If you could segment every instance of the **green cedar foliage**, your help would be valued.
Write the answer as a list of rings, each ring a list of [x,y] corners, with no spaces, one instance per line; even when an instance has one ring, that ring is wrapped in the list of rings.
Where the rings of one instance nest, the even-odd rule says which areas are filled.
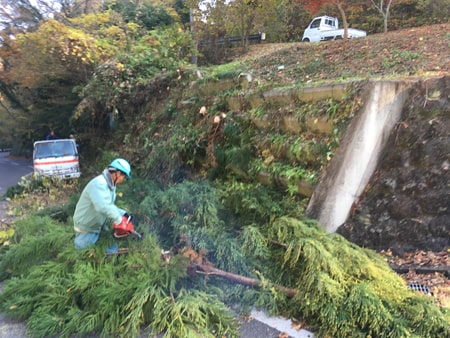
[[[320,337],[448,337],[449,333],[450,311],[438,307],[433,298],[408,290],[400,277],[392,271],[382,257],[347,241],[341,235],[326,233],[317,222],[296,216],[295,200],[280,198],[263,189],[240,188],[229,194],[230,186],[215,187],[210,184],[187,181],[164,188],[135,177],[123,187],[136,209],[139,230],[145,233],[144,240],[138,241],[128,238],[120,241],[120,245],[131,250],[127,255],[105,257],[105,250],[111,240],[105,235],[93,249],[78,251],[74,249],[72,227],[46,217],[33,216],[17,222],[16,237],[9,249],[0,255],[0,272],[3,279],[9,278],[0,297],[0,310],[26,321],[29,333],[36,337],[99,334],[104,337],[117,336],[136,337],[144,326],[151,333],[165,332],[166,337],[196,337],[237,336],[237,324],[227,306],[238,303],[243,311],[252,307],[262,308],[271,313],[305,320]],[[249,288],[213,275],[205,278],[195,273],[182,253],[185,247],[204,252],[204,257],[217,268],[259,280],[259,288]],[[164,249],[171,249],[175,255],[168,263],[160,259],[161,243]],[[285,287],[296,292],[293,297],[287,296]]]
[[[174,247],[180,239],[196,250],[207,249],[208,258],[215,266],[228,271],[259,279],[261,283],[261,289],[231,289],[225,301],[237,300],[243,306],[261,307],[274,313],[296,318],[305,318],[309,324],[313,325],[319,335],[337,337],[364,337],[368,336],[385,337],[445,337],[448,333],[449,312],[445,309],[439,309],[431,297],[417,294],[407,289],[402,279],[392,271],[382,257],[371,251],[358,247],[337,234],[329,234],[315,221],[300,218],[282,216],[282,213],[298,215],[298,210],[291,206],[295,200],[275,199],[275,194],[255,186],[228,191],[229,186],[217,188],[210,185],[185,181],[147,196],[140,205],[142,211],[152,215],[155,228],[166,241],[166,245]],[[280,285],[296,290],[296,295],[290,299],[279,290]],[[229,290],[230,286],[214,279],[224,289]],[[273,197],[272,204],[268,204],[269,196]],[[249,214],[254,216],[252,223]],[[224,205],[232,208],[225,210]]]
[[[14,245],[1,257],[0,266],[0,278],[4,279],[10,276],[15,277],[28,274],[30,268],[41,263],[56,257],[61,247],[65,245],[70,239],[71,234],[67,233],[62,226],[53,221],[47,217],[31,217],[30,219],[17,221],[14,242],[23,244],[19,246]]]
[[[450,312],[438,308],[431,297],[414,293],[407,289],[402,279],[390,269],[385,261],[372,251],[361,248],[349,242],[337,234],[328,234],[315,222],[307,220],[303,221],[287,217],[283,217],[276,220],[268,230],[268,235],[274,242],[287,244],[279,251],[281,263],[271,277],[277,283],[296,289],[297,293],[286,305],[286,310],[289,315],[295,317],[301,314],[309,319],[309,323],[317,327],[319,335],[336,337],[446,337],[449,333]],[[289,277],[285,272],[289,269]]]
[[[102,236],[97,246],[88,250],[77,251],[73,245],[73,232],[71,227],[46,217],[33,216],[18,222],[15,242],[1,257],[0,267],[3,279],[10,276],[0,297],[1,310],[22,320],[27,320],[27,330],[30,335],[37,337],[59,336],[68,337],[75,333],[81,336],[96,333],[103,337],[120,336],[136,337],[144,325],[152,333],[164,331],[168,337],[214,337],[214,334],[236,336],[234,318],[227,308],[214,296],[201,291],[188,289],[189,285],[183,282],[186,277],[187,259],[180,255],[165,263],[161,261],[159,248],[153,236],[149,235],[141,241],[126,239],[119,243],[130,248],[131,252],[125,256],[105,256],[105,250],[111,239]]]
[[[170,248],[181,246],[199,250],[203,249],[211,253],[209,258],[213,260],[217,267],[237,273],[246,274],[251,269],[247,262],[247,258],[243,254],[238,237],[238,229],[236,221],[226,213],[222,205],[219,192],[209,184],[205,183],[201,184],[188,181],[170,186],[164,191],[162,190],[155,194],[150,194],[141,202],[140,209],[144,216],[151,218],[154,227],[165,246]]]

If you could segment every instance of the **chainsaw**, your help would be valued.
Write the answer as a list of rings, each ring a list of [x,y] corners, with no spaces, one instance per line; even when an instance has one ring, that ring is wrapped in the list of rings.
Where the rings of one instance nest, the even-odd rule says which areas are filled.
[[[133,216],[126,213],[122,216],[122,220],[121,223],[113,223],[113,233],[114,237],[119,238],[123,238],[132,235],[136,236],[138,239],[142,239],[142,235],[136,231],[135,230],[133,222]]]

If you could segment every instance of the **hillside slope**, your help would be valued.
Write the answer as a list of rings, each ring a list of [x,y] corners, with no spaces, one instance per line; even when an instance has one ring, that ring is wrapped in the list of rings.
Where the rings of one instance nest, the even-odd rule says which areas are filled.
[[[269,227],[260,226],[267,215],[296,214],[299,206],[298,200],[294,201],[295,209],[285,200],[276,208],[271,208],[274,198],[261,189],[252,190],[254,184],[250,182],[245,185],[235,182],[233,191],[230,186],[221,199],[209,194],[210,188],[198,187],[187,180],[191,173],[183,167],[183,162],[190,163],[202,156],[198,167],[206,179],[207,168],[218,177],[223,171],[222,186],[227,184],[225,177],[230,167],[225,160],[234,159],[236,164],[242,164],[242,173],[250,172],[248,160],[260,144],[260,155],[267,154],[263,164],[266,168],[277,161],[270,146],[275,143],[272,137],[279,129],[262,132],[246,120],[254,116],[262,116],[266,111],[252,111],[246,107],[233,109],[227,102],[230,97],[239,95],[235,79],[238,72],[233,74],[228,89],[219,88],[216,93],[212,93],[218,78],[204,79],[196,87],[191,81],[198,73],[187,79],[189,85],[188,90],[168,86],[168,77],[139,88],[133,91],[134,106],[139,107],[143,115],[133,119],[133,125],[127,126],[122,147],[127,149],[120,155],[134,160],[132,171],[144,173],[149,177],[180,182],[166,191],[154,191],[153,185],[144,185],[137,174],[121,194],[134,197],[140,201],[132,207],[143,220],[150,220],[141,226],[148,225],[153,233],[160,229],[167,239],[164,246],[175,241],[180,228],[180,242],[185,240],[184,233],[193,233],[195,241],[200,237],[199,249],[207,243],[212,263],[219,262],[219,267],[232,267],[233,271],[249,273],[251,269],[239,269],[240,255],[240,246],[232,246],[235,239],[230,236],[245,234],[249,240],[244,242],[246,251],[265,257],[266,253],[252,248],[266,247],[267,242],[276,254],[260,262],[259,267],[266,269],[266,265],[280,262],[286,244],[298,235],[298,244],[293,242],[293,247],[308,247],[308,251],[296,251],[292,260],[282,268],[273,269],[275,277],[283,279],[281,285],[297,285],[303,294],[297,298],[299,303],[290,303],[291,315],[298,317],[298,312],[303,306],[313,320],[318,317],[325,319],[317,325],[325,330],[332,325],[342,333],[343,323],[354,308],[364,316],[363,322],[385,325],[385,313],[390,317],[396,313],[410,317],[416,313],[425,313],[434,319],[432,312],[422,312],[416,308],[405,308],[408,302],[399,302],[401,310],[387,311],[383,301],[376,301],[381,307],[382,318],[375,320],[373,305],[368,313],[359,306],[361,302],[370,303],[379,296],[392,296],[395,301],[406,291],[400,282],[394,289],[388,282],[387,292],[380,288],[387,280],[385,274],[376,270],[372,279],[372,273],[376,266],[375,261],[364,259],[361,268],[356,267],[360,261],[353,245],[347,250],[340,236],[326,240],[327,236],[320,234],[317,240],[307,234],[276,231]],[[448,50],[450,37],[445,34],[439,35],[437,44],[431,29],[426,28],[427,35],[408,30],[402,38],[394,39],[397,33],[346,42],[339,41],[319,44],[260,45],[253,47],[251,53],[236,60],[243,66],[238,71],[248,70],[256,80],[258,86],[275,87],[307,85],[330,81],[384,77],[434,76],[448,73]],[[146,280],[152,287],[157,284],[148,277],[160,275],[159,252],[153,242],[150,251],[139,242],[140,249],[135,256],[138,264],[130,264],[121,259],[111,267],[116,269],[114,284],[122,289],[124,285],[130,285],[124,263],[137,274],[136,266],[144,266],[145,277],[133,279]],[[146,298],[137,287],[136,297],[123,297],[106,283],[99,283],[96,275],[90,274],[92,280],[96,279],[95,284],[107,285],[107,289],[127,302],[131,299],[139,300]],[[353,283],[353,278],[341,279],[347,269],[357,271],[356,279],[365,278],[357,287],[350,286],[351,294],[346,291],[346,283]],[[216,201],[234,211],[232,215],[241,212],[239,222],[235,223],[233,217],[219,218],[225,210],[214,208]],[[157,252],[144,257],[156,257],[154,270],[147,266],[148,260],[142,260],[141,251]],[[283,222],[276,223],[279,230],[300,228],[296,222]],[[299,160],[291,161],[285,166],[289,169],[299,167],[300,160],[304,161],[304,152],[300,152]],[[334,301],[342,301],[347,311],[337,316]],[[280,109],[284,103],[272,108],[273,116],[277,117],[290,111]],[[427,285],[437,287],[449,285],[447,280],[439,279],[439,284],[436,280]],[[298,132],[289,139],[278,138],[279,144],[284,145],[300,136]],[[314,298],[325,305],[323,311],[313,308]],[[345,103],[331,103],[334,110],[344,111]],[[329,269],[334,258],[347,263]],[[315,264],[304,261],[307,256],[317,257]],[[432,27],[443,32],[448,31],[448,25]],[[439,60],[430,57],[429,47],[434,49]],[[310,286],[320,291],[316,298],[309,290]],[[167,306],[177,304],[172,297],[167,297]],[[295,111],[301,114],[311,108],[314,104]],[[48,285],[47,275],[43,269],[43,285]],[[352,324],[347,327],[350,332],[356,332],[356,325]],[[208,113],[198,112],[203,105],[208,108]],[[274,233],[287,234],[284,238],[274,237]],[[49,232],[40,231],[46,235],[41,239],[46,243]],[[62,284],[61,288],[66,296],[68,287]],[[385,335],[392,335],[392,327],[388,327]],[[99,315],[98,306],[93,306],[94,314]],[[440,301],[448,307],[448,297]],[[263,232],[270,229],[266,242]],[[81,281],[85,284],[86,274],[81,274]],[[272,291],[267,297],[269,301],[274,299]],[[35,284],[38,291],[42,295],[40,284]],[[367,294],[364,290],[368,284],[371,288]],[[403,47],[403,42],[409,43],[409,49]],[[311,233],[313,227],[309,225],[305,228]],[[255,57],[255,50],[259,50],[260,57]],[[64,308],[64,316],[71,313]],[[21,259],[29,264],[33,260]],[[94,300],[89,299],[90,304],[97,304]],[[325,105],[318,113],[327,110]],[[214,309],[209,301],[207,308]],[[239,226],[249,224],[244,230]],[[74,278],[68,277],[72,286]],[[8,305],[6,309],[16,309]],[[148,308],[155,309],[152,303]],[[426,45],[420,45],[425,39]],[[64,262],[64,271],[68,264]],[[243,125],[250,126],[244,130]]]
[[[317,83],[332,82],[337,80],[415,78],[422,79],[450,75],[450,23],[431,26],[414,28],[373,35],[363,39],[356,39],[348,42],[336,41],[317,43],[293,43],[275,44],[265,43],[251,46],[246,54],[234,57],[234,61],[243,63],[262,85],[276,84],[278,86],[296,84],[313,85]],[[393,253],[389,249],[385,253],[392,265],[403,266],[406,273],[402,276],[409,282],[420,282],[431,287],[444,303],[448,303],[450,283],[446,275],[441,273],[423,273],[417,274],[416,270],[431,271],[436,267],[448,267],[449,251],[427,251],[404,248]],[[430,115],[422,118],[414,116],[404,121],[401,130],[408,133],[412,141],[416,139],[417,146],[430,140],[429,144],[436,144],[438,139],[443,148],[449,135],[443,120]],[[353,220],[340,230],[349,239],[361,245],[370,247],[370,227],[357,226]],[[383,211],[376,207],[376,200],[367,203],[368,196],[364,196],[365,201],[361,201],[355,216],[361,218],[361,209],[369,209]],[[378,242],[372,246],[382,247],[388,245],[388,240],[384,241],[380,232],[381,226],[377,230]],[[399,211],[411,206],[411,200],[401,208],[393,202],[387,210]],[[434,160],[447,171],[444,157],[449,155],[442,154]],[[440,182],[432,182],[438,186],[448,186],[443,175]],[[443,128],[440,134],[430,130],[437,126]],[[431,101],[421,103],[426,104],[428,111],[432,111]],[[410,181],[419,183],[425,180],[421,175],[415,180]],[[428,130],[422,120],[431,120]],[[384,166],[386,170],[393,163],[389,160]],[[411,147],[411,152],[419,153],[416,148]],[[445,110],[448,114],[448,98]],[[404,171],[403,177],[408,180],[413,178],[407,178]],[[441,204],[433,203],[438,209]],[[400,166],[396,173],[402,172]],[[396,202],[395,196],[389,196]],[[430,203],[428,209],[434,209]],[[440,198],[441,203],[447,203]],[[380,181],[377,175],[376,180]]]
[[[243,55],[236,56],[233,60],[244,63],[253,74],[263,84],[269,83],[288,84],[303,82],[310,83],[358,78],[401,77],[406,76],[436,76],[450,73],[450,23],[395,31],[384,34],[374,34],[361,39],[356,39],[346,42],[342,40],[316,43],[290,43],[276,44],[264,43],[257,45],[251,45],[248,52]]]

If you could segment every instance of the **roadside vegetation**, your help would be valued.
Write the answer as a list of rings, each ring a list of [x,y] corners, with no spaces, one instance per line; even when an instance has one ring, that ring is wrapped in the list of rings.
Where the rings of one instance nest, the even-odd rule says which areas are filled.
[[[6,25],[0,55],[4,64],[0,80],[2,95],[2,138],[20,155],[25,155],[32,140],[43,138],[51,126],[62,136],[74,135],[81,148],[82,179],[71,181],[29,179],[7,191],[15,223],[1,235],[0,278],[5,281],[0,307],[5,312],[27,322],[28,333],[36,337],[98,334],[102,336],[137,336],[141,329],[171,337],[237,337],[237,325],[232,310],[245,312],[253,306],[298,320],[322,337],[445,337],[449,335],[449,304],[407,289],[405,281],[392,271],[383,256],[352,244],[339,235],[326,233],[317,222],[303,217],[309,192],[332,156],[351,116],[363,105],[361,86],[348,86],[344,100],[324,99],[311,104],[295,99],[280,105],[265,103],[251,109],[247,99],[257,100],[263,90],[285,91],[326,82],[448,74],[450,42],[449,24],[432,5],[418,11],[422,2],[402,1],[392,7],[391,26],[400,29],[380,35],[384,23],[375,8],[363,15],[354,2],[346,2],[347,18],[370,33],[366,39],[315,44],[298,44],[300,31],[314,14],[309,7],[283,3],[289,11],[278,28],[263,20],[277,5],[268,0],[265,5],[236,1],[233,7],[221,3],[209,13],[222,24],[199,27],[199,36],[190,34],[189,11],[179,0],[167,5],[145,0],[141,8],[133,7],[132,2],[105,2],[106,7],[68,7],[52,19],[36,16],[27,17],[26,32],[23,25]],[[110,238],[104,237],[96,248],[77,252],[73,246],[72,215],[83,185],[118,155],[132,162],[133,178],[120,187],[118,205],[136,214],[137,230],[145,234],[142,242],[128,237],[119,244],[129,252],[105,257],[104,250]],[[194,47],[199,37],[245,36],[255,30],[267,32],[271,40],[255,46],[209,48],[199,55]],[[286,115],[298,124],[297,134],[281,129]],[[338,15],[339,9],[331,1],[319,10]],[[23,13],[33,13],[27,1],[16,1]],[[218,275],[217,270],[234,274],[240,283]],[[243,18],[246,25],[240,29],[230,24]],[[294,30],[288,23],[297,20],[293,13],[302,13]],[[192,55],[198,57],[198,65],[191,65]],[[320,121],[325,121],[323,129],[314,128]],[[246,277],[255,283],[249,288]]]
[[[433,297],[408,290],[403,280],[391,270],[384,259],[372,251],[355,246],[336,234],[328,234],[315,222],[304,218],[295,201],[264,187],[239,185],[239,189],[226,190],[204,182],[184,181],[164,188],[150,179],[132,178],[121,191],[120,205],[136,210],[139,231],[145,234],[143,240],[124,239],[119,246],[130,249],[128,253],[106,256],[104,252],[110,240],[104,237],[96,248],[80,251],[74,250],[71,220],[77,196],[76,189],[65,203],[50,202],[57,196],[64,197],[71,186],[52,186],[50,190],[38,189],[36,197],[30,199],[25,188],[22,201],[18,196],[16,201],[28,215],[15,221],[15,235],[5,244],[0,265],[0,277],[7,282],[0,298],[2,311],[27,322],[27,332],[38,337],[57,335],[87,334],[136,336],[144,328],[151,333],[165,332],[166,336],[237,336],[237,325],[232,310],[244,312],[254,306],[295,319],[321,336],[341,337],[374,335],[403,337],[407,335],[445,337],[448,333],[448,308],[440,307]],[[258,287],[249,287],[203,271],[212,267],[259,281]],[[173,256],[169,259],[161,259],[161,251],[171,248]],[[48,201],[47,207],[40,206],[36,201]]]

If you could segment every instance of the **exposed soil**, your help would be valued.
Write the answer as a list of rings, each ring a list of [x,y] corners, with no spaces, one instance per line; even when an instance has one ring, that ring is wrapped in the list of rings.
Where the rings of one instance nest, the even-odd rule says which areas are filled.
[[[354,208],[349,218],[338,230],[344,237],[361,246],[388,253],[389,262],[398,268],[408,282],[418,282],[436,289],[435,294],[443,303],[450,304],[450,227],[450,76],[423,79],[413,88],[410,98],[403,108],[401,120],[391,134],[384,155],[364,192],[354,204]],[[437,86],[431,91],[431,83]]]

